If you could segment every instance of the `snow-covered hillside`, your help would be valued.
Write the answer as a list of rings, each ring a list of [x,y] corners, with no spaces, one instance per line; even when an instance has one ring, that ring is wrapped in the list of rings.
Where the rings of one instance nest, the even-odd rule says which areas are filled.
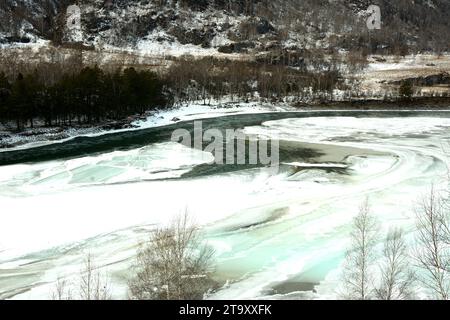
[[[371,51],[383,50],[400,51],[406,46],[429,51],[448,50],[450,3],[446,0],[370,0],[222,0],[151,0],[147,1],[129,0],[82,0],[78,1],[62,0],[5,0],[0,3],[0,41],[4,43],[37,41],[35,39],[45,39],[60,43],[75,40],[67,36],[71,21],[66,9],[74,4],[80,7],[81,13],[80,27],[82,34],[79,39],[86,45],[100,47],[108,46],[146,49],[155,53],[179,50],[186,53],[211,49],[225,53],[261,52],[285,47],[292,48],[365,48]],[[368,33],[367,27],[368,7],[372,4],[380,5],[382,15],[382,29]]]

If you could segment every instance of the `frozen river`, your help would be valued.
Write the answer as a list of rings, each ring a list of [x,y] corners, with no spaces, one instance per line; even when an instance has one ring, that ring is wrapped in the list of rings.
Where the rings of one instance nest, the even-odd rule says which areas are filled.
[[[165,223],[186,209],[203,228],[209,243],[216,249],[216,277],[228,284],[212,297],[222,299],[273,298],[335,298],[340,265],[347,245],[351,221],[363,200],[368,197],[374,213],[385,231],[394,226],[402,226],[408,233],[414,225],[414,207],[418,199],[428,191],[432,183],[445,185],[447,172],[450,131],[450,113],[422,112],[303,112],[228,116],[204,121],[204,128],[238,128],[245,133],[280,140],[280,170],[276,172],[259,167],[213,165],[213,155],[169,141],[174,128],[192,128],[191,122],[164,127],[79,139],[32,149],[0,153],[0,298],[48,299],[56,279],[79,273],[84,253],[90,252],[104,271],[111,276],[115,299],[126,298],[126,286],[137,245],[155,225]],[[285,163],[306,163],[314,165],[301,168]]]

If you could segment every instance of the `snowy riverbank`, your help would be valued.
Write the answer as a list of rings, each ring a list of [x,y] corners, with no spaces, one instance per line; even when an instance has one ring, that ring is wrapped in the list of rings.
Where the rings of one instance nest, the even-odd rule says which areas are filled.
[[[50,128],[42,127],[37,127],[33,129],[28,129],[23,132],[17,133],[10,132],[0,124],[0,152],[31,148],[49,144],[62,142],[79,137],[99,136],[104,134],[149,128],[168,125],[181,121],[185,121],[208,118],[219,117],[227,115],[254,113],[275,112],[294,111],[294,108],[286,104],[271,104],[254,102],[252,103],[227,103],[207,105],[199,103],[195,103],[179,107],[153,112],[149,112],[146,116],[140,117],[136,117],[127,124],[126,128],[118,129],[108,129],[104,128],[109,124],[98,125],[90,127],[75,127],[71,128],[55,127]]]

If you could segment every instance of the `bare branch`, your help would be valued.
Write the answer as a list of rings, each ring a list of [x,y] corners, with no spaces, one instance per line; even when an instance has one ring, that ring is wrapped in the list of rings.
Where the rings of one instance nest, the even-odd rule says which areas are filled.
[[[403,238],[403,231],[400,229],[392,229],[389,232],[385,240],[383,251],[383,261],[380,267],[381,275],[381,279],[379,287],[376,290],[376,298],[383,300],[401,300],[412,299],[413,295],[412,287],[415,280],[415,275],[409,266],[407,247]]]
[[[374,246],[376,242],[378,229],[376,219],[370,214],[368,199],[361,206],[358,214],[353,221],[353,229],[351,233],[351,248],[347,251],[343,274],[344,293],[342,295],[345,299],[364,300],[372,299],[374,293],[373,282],[371,271],[374,261]]]
[[[202,242],[198,228],[191,222],[187,213],[175,220],[169,227],[157,229],[150,236],[149,241],[141,246],[136,263],[136,276],[129,282],[130,298],[137,299],[178,300],[191,299],[195,300],[202,299],[204,295],[214,284],[210,277],[213,254],[212,250]]]
[[[443,199],[433,186],[428,197],[423,200],[417,213],[417,229],[418,229],[416,242],[417,246],[415,254],[418,266],[422,270],[420,279],[424,286],[430,289],[437,298],[445,300],[449,300],[450,286],[449,276],[450,256],[449,247],[447,242],[448,232],[447,234],[448,227],[446,224],[447,219]]]

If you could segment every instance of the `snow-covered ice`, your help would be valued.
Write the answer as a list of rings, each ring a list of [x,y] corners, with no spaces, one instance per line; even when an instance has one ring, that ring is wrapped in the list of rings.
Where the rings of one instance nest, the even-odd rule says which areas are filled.
[[[117,151],[80,158],[0,167],[0,270],[9,270],[0,274],[0,297],[29,298],[47,298],[57,276],[73,277],[79,269],[84,251],[92,252],[100,265],[112,278],[115,298],[125,298],[129,267],[138,244],[155,225],[168,223],[173,217],[187,208],[202,227],[209,243],[216,249],[217,277],[229,284],[211,297],[224,299],[271,298],[336,298],[336,287],[340,266],[348,241],[349,226],[361,203],[367,196],[384,232],[393,226],[402,226],[409,235],[414,224],[414,202],[427,192],[431,184],[444,187],[448,161],[445,146],[449,138],[450,117],[432,117],[425,114],[419,117],[364,118],[346,117],[313,117],[266,121],[261,126],[244,127],[244,132],[277,138],[294,143],[316,144],[325,153],[342,154],[340,162],[315,160],[309,163],[300,158],[291,161],[277,173],[268,170],[252,169],[183,178],[182,174],[212,161],[212,156],[201,151],[191,150],[172,142],[162,142],[127,151]],[[328,170],[332,166],[348,170],[346,175]],[[315,286],[316,292],[304,291],[305,284]],[[293,170],[292,166],[303,167],[300,172]],[[185,112],[186,118],[199,116]],[[149,126],[155,123],[142,123]]]

